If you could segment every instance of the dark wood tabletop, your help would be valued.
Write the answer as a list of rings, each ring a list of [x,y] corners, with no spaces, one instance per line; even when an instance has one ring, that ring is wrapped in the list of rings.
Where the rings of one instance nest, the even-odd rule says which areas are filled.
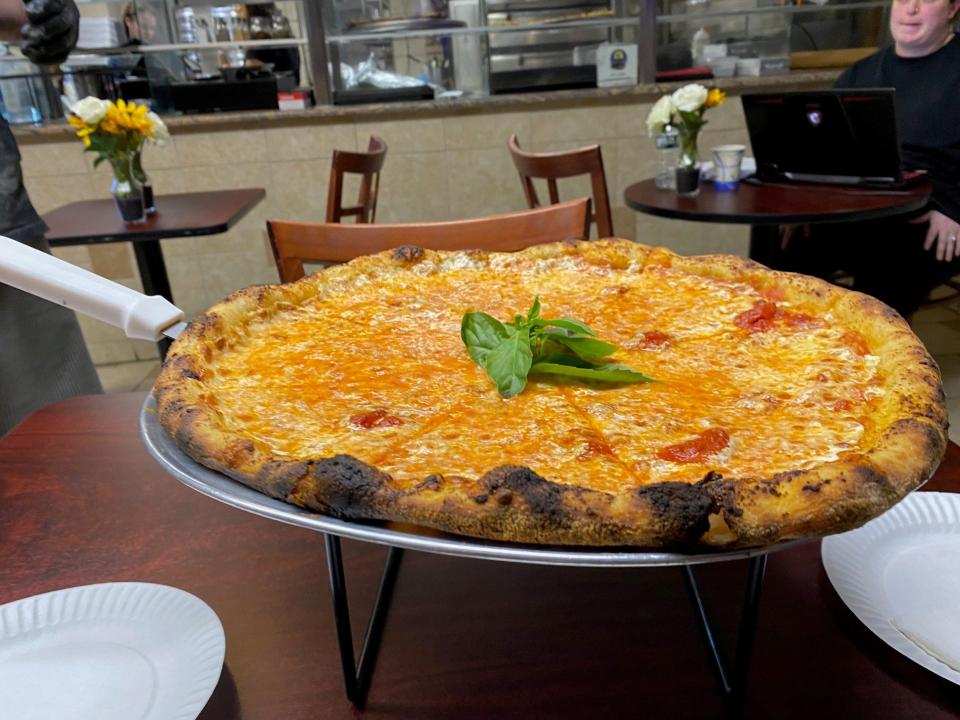
[[[713,182],[702,182],[697,197],[685,197],[672,190],[657,188],[652,178],[629,186],[624,192],[627,206],[644,213],[677,219],[721,223],[768,225],[804,223],[863,221],[918,211],[926,205],[932,189],[928,182],[921,182],[899,190],[872,189],[831,185],[757,183],[744,181],[734,190],[718,190]]]
[[[43,219],[49,228],[46,237],[52,247],[70,245],[124,241],[141,242],[177,237],[199,236],[224,233],[235,224],[266,195],[263,188],[239,189],[164,195],[156,196],[157,214],[150,215],[144,223],[126,224],[119,218],[112,198],[81,201],[65,205],[43,215]]]
[[[400,571],[366,710],[353,710],[344,698],[321,534],[248,514],[194,492],[163,471],[146,452],[137,432],[142,393],[75,398],[40,410],[0,441],[0,603],[70,586],[109,581],[147,581],[177,586],[205,600],[223,621],[227,662],[201,720],[300,720],[365,718],[523,718],[720,718],[721,701],[695,617],[677,568],[589,569],[471,560],[407,551]],[[744,714],[749,718],[956,718],[960,712],[960,689],[891,650],[859,622],[836,595],[820,564],[819,543],[810,541],[769,556]],[[375,545],[343,541],[355,636],[361,634],[386,550]],[[739,561],[707,565],[698,573],[707,604],[720,628],[734,629],[742,597],[746,563]],[[951,444],[945,461],[926,489],[960,491],[960,448]]]
[[[135,224],[124,223],[120,220],[112,199],[88,200],[67,204],[42,216],[48,227],[46,237],[51,247],[132,241],[135,256],[145,295],[159,295],[174,303],[160,241],[164,239],[211,235],[225,232],[231,228],[266,196],[263,188],[239,189],[163,195],[156,196],[157,213],[147,216],[146,222]],[[165,337],[158,342],[159,357],[164,358],[171,341]]]

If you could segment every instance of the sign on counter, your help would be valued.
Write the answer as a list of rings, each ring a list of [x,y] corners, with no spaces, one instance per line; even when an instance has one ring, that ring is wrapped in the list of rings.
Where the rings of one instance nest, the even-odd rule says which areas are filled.
[[[623,85],[636,85],[638,77],[637,62],[638,44],[625,44],[603,43],[598,46],[596,51],[597,87],[605,87]]]

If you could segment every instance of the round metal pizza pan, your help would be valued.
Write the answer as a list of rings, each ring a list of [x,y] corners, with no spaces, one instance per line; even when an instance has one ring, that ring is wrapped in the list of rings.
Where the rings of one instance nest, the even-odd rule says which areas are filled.
[[[722,552],[687,553],[636,550],[629,548],[603,548],[529,545],[470,538],[406,525],[342,520],[309,511],[272,498],[197,463],[180,449],[160,425],[154,399],[149,396],[140,410],[140,430],[145,446],[162,467],[181,482],[205,495],[237,508],[274,520],[346,538],[426,552],[470,558],[550,565],[616,567],[688,565],[743,559],[793,546],[803,541],[794,541],[771,546]]]

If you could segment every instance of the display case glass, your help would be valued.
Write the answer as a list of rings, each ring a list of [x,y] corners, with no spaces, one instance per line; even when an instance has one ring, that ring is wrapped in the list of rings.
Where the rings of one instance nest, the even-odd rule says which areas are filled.
[[[757,75],[846,66],[888,41],[889,0],[322,0],[284,0],[227,4],[219,0],[105,0],[82,3],[79,45],[57,74],[25,64],[15,51],[0,56],[0,100],[6,98],[5,114],[14,122],[35,122],[64,116],[60,96],[72,102],[86,95],[146,99],[160,112],[208,112],[279,107],[278,93],[296,97],[306,107],[312,87],[319,103],[356,103],[479,96],[592,87],[602,83],[619,48],[627,49],[630,61],[615,77],[620,84],[741,75]]]
[[[889,3],[885,0],[544,0],[335,0],[324,4],[323,21],[326,51],[330,60],[329,82],[334,102],[512,92],[596,86],[596,48],[605,43],[635,46],[639,57],[637,82],[682,78],[772,74],[813,67],[841,67],[871,52],[885,40]]]
[[[0,53],[0,105],[0,110],[13,122],[36,122],[64,117],[63,99],[68,107],[84,96],[145,101],[157,112],[213,112],[227,110],[278,108],[284,93],[301,97],[306,107],[310,91],[296,92],[311,84],[303,8],[312,0],[256,1],[229,5],[219,0],[111,0],[78,2],[81,14],[78,43],[65,62],[56,68],[40,68],[25,61],[13,46]]]
[[[596,49],[604,43],[638,46],[640,19],[637,0],[383,0],[374,4],[344,0],[325,4],[323,19],[331,68],[330,80],[334,102],[352,102],[359,98],[389,99],[490,94],[596,86]]]
[[[889,1],[827,0],[787,2],[783,0],[657,0],[657,69],[662,72],[691,67],[707,67],[715,77],[764,74],[816,67],[841,67],[871,52],[886,38],[889,7]]]
[[[302,0],[287,2],[253,2],[226,4],[217,0],[134,0],[131,7],[134,16],[128,22],[138,36],[153,104],[160,109],[186,112],[278,108],[278,93],[294,91],[304,81],[302,47],[307,43],[300,32]]]

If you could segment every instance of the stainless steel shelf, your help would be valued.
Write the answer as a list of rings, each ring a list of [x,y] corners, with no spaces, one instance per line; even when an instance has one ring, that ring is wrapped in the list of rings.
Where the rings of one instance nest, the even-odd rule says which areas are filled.
[[[230,41],[206,43],[178,43],[147,45],[141,45],[134,47],[84,48],[76,48],[73,54],[92,55],[143,54],[177,51],[196,51],[212,49],[251,48],[267,48],[301,46],[306,46],[308,43],[307,39],[297,38],[265,40]],[[65,63],[69,64],[69,58]]]
[[[887,8],[890,3],[886,0],[868,0],[863,2],[853,2],[833,5],[829,4],[823,5],[795,5],[775,6],[729,10],[709,11],[658,15],[655,21],[659,24],[681,22],[698,22],[706,18],[720,18],[756,15],[772,15],[779,14],[790,15],[830,13],[843,11]]]
[[[640,26],[639,17],[619,18],[588,19],[568,22],[506,25],[487,25],[472,27],[431,29],[404,31],[399,31],[392,33],[344,33],[326,36],[327,43],[342,44],[370,40],[383,41],[387,39],[402,39],[420,37],[483,35],[497,33],[526,33],[553,30],[567,30],[586,27],[603,28]]]

